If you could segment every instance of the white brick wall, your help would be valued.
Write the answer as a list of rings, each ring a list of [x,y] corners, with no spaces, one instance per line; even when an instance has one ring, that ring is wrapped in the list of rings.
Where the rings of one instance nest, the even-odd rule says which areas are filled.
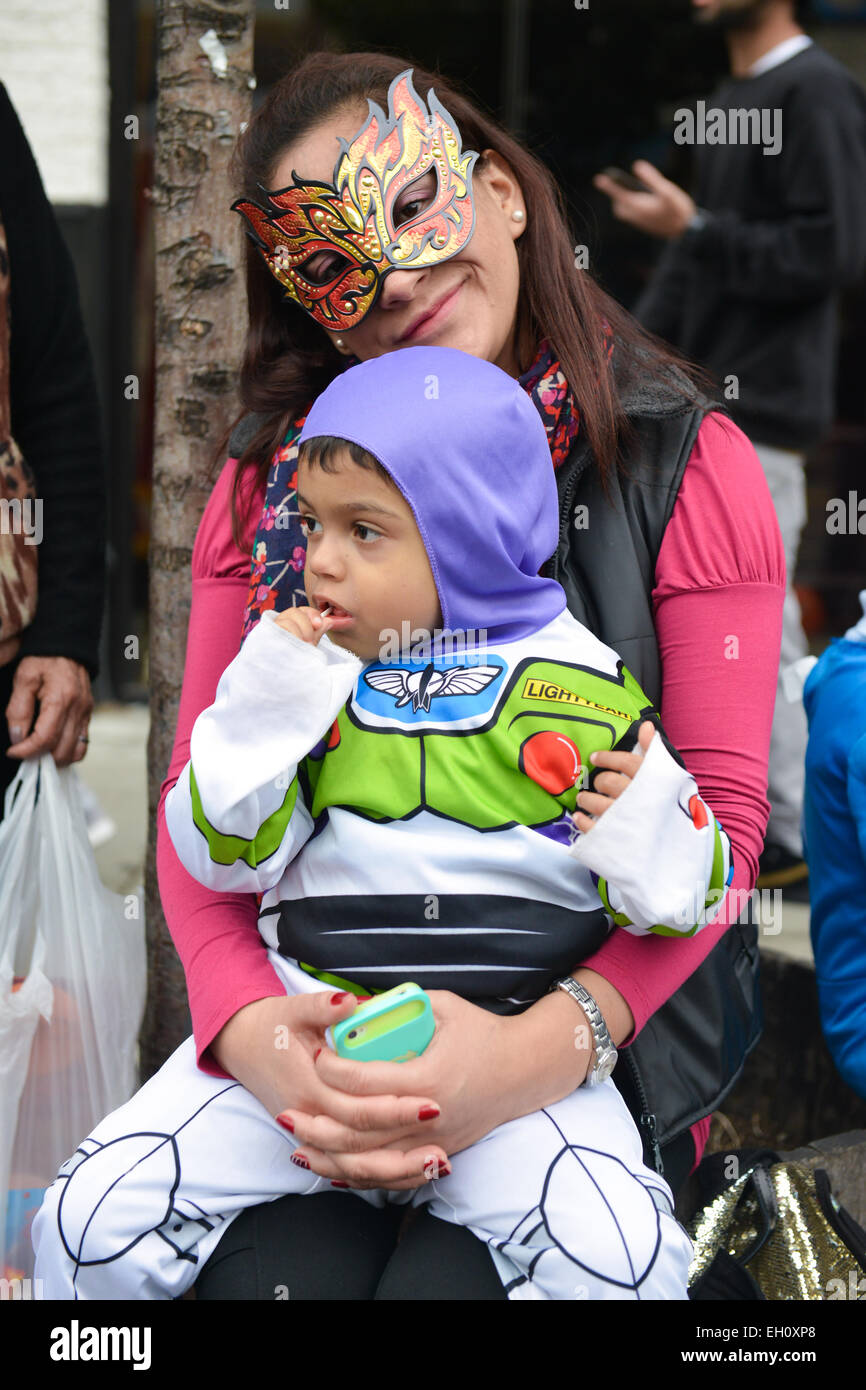
[[[107,182],[109,94],[107,0],[0,0],[0,80],[5,86],[27,136],[50,201],[54,203],[101,204],[107,202]],[[135,7],[130,3],[132,23]]]

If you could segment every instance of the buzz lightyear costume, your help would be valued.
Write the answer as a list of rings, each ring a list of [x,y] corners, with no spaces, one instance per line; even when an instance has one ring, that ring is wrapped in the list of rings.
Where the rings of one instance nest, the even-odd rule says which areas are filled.
[[[565,611],[563,590],[538,572],[557,541],[558,507],[544,426],[526,393],[498,368],[450,348],[411,348],[362,363],[337,378],[312,407],[301,438],[334,435],[360,443],[382,462],[412,508],[436,581],[446,634],[391,661],[364,663],[326,637],[313,647],[282,628],[266,613],[220,681],[214,703],[195,723],[189,762],[165,803],[169,832],[188,871],[218,891],[260,892],[260,930],[288,994],[340,987],[367,994],[411,980],[429,989],[447,989],[501,1014],[529,1006],[615,929],[683,936],[697,930],[721,901],[733,873],[729,841],[686,770],[656,734],[633,781],[588,834],[575,836],[570,815],[596,749],[633,748],[641,718],[659,720],[619,657]],[[185,1291],[238,1211],[285,1194],[332,1190],[329,1182],[290,1163],[296,1142],[242,1086],[199,1072],[189,1039],[128,1104],[103,1121],[62,1168],[34,1224],[38,1275],[54,1298],[170,1298]],[[451,1159],[452,1173],[409,1192],[357,1191],[365,1201],[423,1204],[486,1241],[510,1298],[683,1299],[691,1250],[665,1181],[643,1164],[640,1136],[613,1082],[608,1080],[500,1127]]]

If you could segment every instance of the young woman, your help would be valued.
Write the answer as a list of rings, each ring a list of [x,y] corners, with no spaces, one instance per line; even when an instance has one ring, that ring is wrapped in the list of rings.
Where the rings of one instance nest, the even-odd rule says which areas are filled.
[[[165,915],[185,968],[200,1066],[240,1080],[275,1117],[288,1110],[322,1192],[314,1203],[289,1196],[264,1209],[264,1250],[256,1210],[237,1219],[211,1260],[226,1276],[217,1296],[274,1297],[277,1284],[299,1297],[499,1297],[490,1256],[471,1234],[421,1216],[395,1252],[393,1219],[327,1187],[418,1187],[426,1152],[456,1153],[501,1124],[567,1095],[592,1071],[602,1036],[559,990],[517,1016],[495,1015],[443,991],[422,1095],[407,1095],[397,1067],[388,1094],[371,1094],[360,1069],[350,1094],[326,1084],[315,1064],[320,1030],[298,1025],[256,928],[256,900],[203,890],[181,868],[165,831],[163,801],[188,757],[190,730],[245,633],[267,609],[302,602],[303,545],[294,494],[295,440],[312,401],[345,365],[420,342],[455,347],[494,362],[519,380],[543,414],[561,498],[561,538],[549,570],[564,585],[573,614],[619,652],[660,711],[666,730],[732,842],[735,868],[730,910],[689,942],[612,936],[590,959],[575,963],[572,977],[590,993],[621,1059],[614,1076],[643,1131],[647,1157],[676,1189],[703,1151],[711,1112],[735,1079],[756,1036],[753,1015],[755,930],[736,923],[736,905],[754,884],[767,817],[766,774],[785,580],[783,552],[770,496],[752,447],[705,393],[698,375],[642,330],[576,263],[561,198],[545,167],[444,78],[387,55],[313,53],[274,86],[237,144],[238,206],[252,235],[247,252],[249,331],[240,384],[243,412],[196,538],[187,665],[175,747],[160,803],[158,861]]]

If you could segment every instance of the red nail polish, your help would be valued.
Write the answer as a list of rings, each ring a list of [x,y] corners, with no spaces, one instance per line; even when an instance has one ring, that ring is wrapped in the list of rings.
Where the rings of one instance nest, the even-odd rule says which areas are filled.
[[[429,1104],[425,1104],[419,1109],[418,1116],[419,1121],[431,1120],[438,1117],[440,1113],[438,1108]]]
[[[349,1188],[349,1184],[345,1182],[336,1180],[332,1180],[331,1185],[336,1188],[347,1189]]]
[[[315,1061],[323,1050],[320,1046],[315,1052],[313,1056],[313,1060]]]
[[[451,1169],[449,1165],[440,1162],[438,1165],[437,1177],[441,1178],[449,1176],[451,1173]]]
[[[282,1115],[276,1117],[279,1124],[291,1133],[294,1133],[294,1125],[291,1119]]]
[[[310,1170],[310,1163],[303,1155],[296,1152],[291,1155],[291,1161],[298,1166],[306,1170]]]
[[[334,1006],[340,1005],[346,998],[350,997],[350,992],[346,991],[341,991],[331,996],[330,1003]]]

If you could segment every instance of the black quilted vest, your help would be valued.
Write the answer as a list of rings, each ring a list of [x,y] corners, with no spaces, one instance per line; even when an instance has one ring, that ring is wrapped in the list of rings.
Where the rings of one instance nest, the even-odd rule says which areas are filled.
[[[651,606],[657,556],[700,425],[708,412],[721,406],[703,396],[692,404],[663,381],[644,377],[636,386],[620,389],[621,400],[636,431],[632,444],[623,451],[627,473],[611,479],[607,501],[582,433],[558,473],[561,525],[559,545],[546,570],[564,586],[570,612],[619,653],[656,707],[661,693],[661,668]],[[749,919],[731,926],[700,967],[648,1021],[632,1045],[622,1050],[613,1077],[641,1130],[647,1164],[663,1171],[662,1147],[669,1145],[693,1123],[717,1108],[737,1080],[761,1030],[757,928]]]

